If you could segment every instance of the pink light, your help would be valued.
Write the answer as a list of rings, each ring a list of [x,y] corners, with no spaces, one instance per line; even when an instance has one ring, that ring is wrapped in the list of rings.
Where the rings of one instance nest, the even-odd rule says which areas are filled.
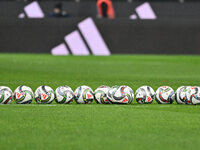
[[[129,17],[132,21],[133,20],[138,19],[136,18],[138,17],[134,14]]]
[[[23,13],[22,13],[18,15],[18,18],[25,18],[25,14]]]

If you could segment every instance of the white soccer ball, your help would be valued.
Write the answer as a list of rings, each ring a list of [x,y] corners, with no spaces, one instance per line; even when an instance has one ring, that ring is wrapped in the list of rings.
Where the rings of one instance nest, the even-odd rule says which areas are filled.
[[[155,91],[149,86],[141,86],[141,87],[137,89],[135,93],[136,101],[140,104],[149,104],[153,102],[155,98]]]
[[[162,86],[158,88],[156,92],[156,101],[160,104],[172,104],[175,98],[175,94],[173,89],[171,87],[167,86]]]
[[[13,96],[16,103],[19,104],[29,104],[31,103],[33,98],[34,98],[34,95],[32,89],[30,87],[22,85],[23,86],[19,86],[15,89],[14,94],[14,96]]]
[[[176,102],[179,104],[187,104],[188,102],[186,95],[187,92],[190,88],[190,86],[183,86],[179,87],[176,91]]]
[[[84,86],[80,86],[75,90],[74,94],[75,98],[74,96],[76,102],[79,104],[83,104],[92,103],[93,99],[94,99],[93,92],[93,91],[89,86],[83,85]]]
[[[55,91],[56,97],[55,101],[60,104],[68,104],[72,102],[74,97],[74,95],[72,89],[68,86],[59,86]]]
[[[38,104],[48,104],[52,103],[52,102],[55,98],[55,94],[52,88],[48,86],[43,86],[45,85],[41,86],[40,86],[36,89],[35,94],[35,99]]]
[[[192,87],[189,87],[186,93],[186,100],[187,98],[186,104],[192,104],[197,105],[195,104],[200,104],[200,87],[194,86],[190,86]]]
[[[113,87],[109,89],[108,94],[108,99],[111,103],[116,104],[131,104],[134,98],[134,94],[132,89],[128,86],[124,85],[120,86],[113,86]]]
[[[11,103],[12,99],[12,91],[9,87],[5,86],[0,86],[0,104],[7,104]]]
[[[101,86],[100,86],[96,89],[94,93],[94,97],[95,101],[99,104],[110,104],[110,102],[109,102],[107,97],[108,93],[108,92],[110,88],[111,87],[103,85]]]

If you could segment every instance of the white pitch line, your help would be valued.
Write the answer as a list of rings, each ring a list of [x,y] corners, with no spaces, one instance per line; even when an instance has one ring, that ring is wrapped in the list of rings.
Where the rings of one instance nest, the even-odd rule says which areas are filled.
[[[77,107],[81,106],[88,107],[112,107],[110,106],[114,107],[112,106],[117,107],[137,107],[133,105],[113,105],[107,104],[109,105],[105,105],[97,104],[99,105],[84,104],[70,105],[72,104],[1,104],[0,107],[2,106],[6,106],[11,107],[11,106],[24,107],[41,107],[39,106],[46,107]]]
[[[96,105],[86,104],[75,104],[77,105],[69,104],[0,104],[0,107],[4,107],[5,106],[10,107],[14,106],[15,108],[15,106],[20,107],[77,107],[81,106],[86,107],[97,107],[106,108],[111,107],[111,108],[115,107],[119,107],[134,108],[132,109],[137,108],[155,108],[155,106],[154,104],[153,106],[147,105],[121,105],[113,104],[115,105],[109,104],[102,105],[100,104]],[[159,107],[166,108],[170,108],[170,107],[174,108],[173,106],[169,105],[160,105],[157,107],[156,108],[161,108]],[[176,107],[176,109],[183,108],[181,107]],[[184,107],[187,108],[195,108],[193,107]],[[199,110],[199,107],[195,107],[198,108]]]
[[[32,106],[30,107],[34,106],[38,107],[43,106],[48,107],[57,106],[59,105],[49,104],[43,104],[45,105],[41,104],[10,104],[12,105],[6,104],[1,104],[0,107],[3,106],[10,106],[8,107],[15,106],[19,106],[17,107],[22,106],[28,107],[29,105],[29,107]]]

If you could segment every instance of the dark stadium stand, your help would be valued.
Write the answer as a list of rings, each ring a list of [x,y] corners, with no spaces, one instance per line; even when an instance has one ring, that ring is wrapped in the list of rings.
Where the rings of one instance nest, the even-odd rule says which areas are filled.
[[[199,2],[199,0],[148,0],[149,3],[150,2]],[[40,2],[48,1],[63,2],[69,2],[71,1],[74,2],[72,1],[77,2],[89,2],[87,1],[92,2],[96,2],[96,0],[36,0]],[[146,2],[147,0],[111,0],[114,2]],[[22,2],[27,1],[25,2],[29,1],[30,2],[35,0],[2,0],[0,1],[5,1],[9,2],[7,1],[18,2]]]
[[[36,0],[41,2],[44,1],[57,1],[62,2],[60,1],[65,2],[73,1],[78,2],[86,2],[91,1],[89,2],[94,2],[97,0]],[[183,0],[181,0],[148,0],[148,2],[179,2]],[[146,0],[111,0],[114,2],[121,2],[119,1],[124,2],[146,2]],[[12,2],[21,1],[28,1],[30,2],[35,0],[0,0],[3,1],[14,1]],[[189,2],[199,2],[199,0],[184,0],[182,1]]]
[[[115,8],[116,19],[112,20],[102,19],[97,19],[96,0],[80,0],[80,2],[73,0],[62,0],[63,6],[63,10],[67,11],[71,16],[67,18],[50,18],[50,14],[58,0],[42,0],[38,1],[42,11],[44,14],[44,18],[36,19],[30,19],[25,12],[24,8],[31,3],[31,1],[11,0],[9,1],[0,1],[0,16],[1,20],[0,25],[0,37],[1,41],[0,48],[0,52],[19,52],[42,53],[49,53],[53,47],[64,41],[64,37],[74,31],[78,31],[77,27],[78,23],[89,17],[93,19],[96,25],[112,53],[164,53],[169,54],[173,53],[180,54],[200,54],[200,45],[199,41],[200,29],[200,20],[199,22],[200,14],[200,4],[195,1],[191,1],[187,0],[184,4],[176,0],[165,1],[151,0],[148,4],[155,14],[155,18],[153,20],[141,18],[136,9],[147,2],[142,0],[133,1],[130,3],[125,0],[113,0],[114,10]],[[19,19],[20,15],[24,15],[24,19]],[[132,14],[135,19],[131,20],[130,18]]]
[[[182,18],[187,19],[199,19],[200,17],[200,13],[199,9],[200,7],[200,3],[186,3],[182,4],[175,2],[152,2],[151,5],[153,9],[158,17],[158,19],[164,19],[169,18],[169,19],[173,18],[178,19]],[[79,3],[76,3],[72,1],[68,2],[63,2],[63,10],[65,10],[70,13],[73,17],[86,17],[90,16],[95,18],[97,14],[96,3],[91,1],[91,2],[87,1]],[[30,3],[28,2],[14,2],[1,1],[0,4],[0,17],[12,17],[16,18],[21,13],[22,13],[24,6],[25,6]],[[129,16],[135,12],[135,8],[141,4],[143,3],[141,2],[128,3],[124,2],[113,2],[117,18],[123,17],[124,18],[128,18]],[[42,9],[47,17],[52,10],[56,2],[51,0],[52,1],[43,1],[39,2]]]

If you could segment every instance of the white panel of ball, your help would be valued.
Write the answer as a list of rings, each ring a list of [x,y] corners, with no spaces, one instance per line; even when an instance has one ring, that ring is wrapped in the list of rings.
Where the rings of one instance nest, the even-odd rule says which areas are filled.
[[[57,103],[64,104],[66,104],[71,103],[74,97],[74,95],[72,89],[68,86],[60,86],[55,90],[56,98],[57,99],[55,99]]]
[[[156,101],[160,104],[172,104],[175,99],[175,95],[174,91],[171,87],[167,86],[163,86],[159,87],[156,91]]]
[[[55,98],[55,94],[52,88],[48,86],[40,86],[36,89],[35,94],[35,99],[37,103],[42,104],[48,104],[52,103],[52,102]]]
[[[77,88],[74,93],[74,97],[76,102],[79,104],[83,104],[92,103],[92,102],[94,98],[93,91],[89,86],[84,85],[82,86],[77,87]]]
[[[132,102],[134,98],[134,93],[132,89],[128,86],[124,85],[120,86],[113,86],[108,92],[108,99],[111,103],[118,104],[128,104],[132,103]]]
[[[137,89],[135,93],[136,101],[140,104],[149,104],[153,102],[155,98],[155,91],[149,86],[141,86],[141,87]]]
[[[0,86],[0,104],[7,104],[11,103],[13,94],[12,90],[8,87],[6,86]]]
[[[107,98],[108,92],[110,88],[109,86],[101,85],[103,86],[99,86],[95,91],[94,94],[94,98],[97,103],[102,104],[110,104],[109,100],[108,102],[108,96]]]
[[[14,94],[14,99],[17,104],[29,104],[31,103],[33,98],[34,98],[34,95],[32,89],[30,87],[22,85],[23,86],[19,86],[15,89]]]

